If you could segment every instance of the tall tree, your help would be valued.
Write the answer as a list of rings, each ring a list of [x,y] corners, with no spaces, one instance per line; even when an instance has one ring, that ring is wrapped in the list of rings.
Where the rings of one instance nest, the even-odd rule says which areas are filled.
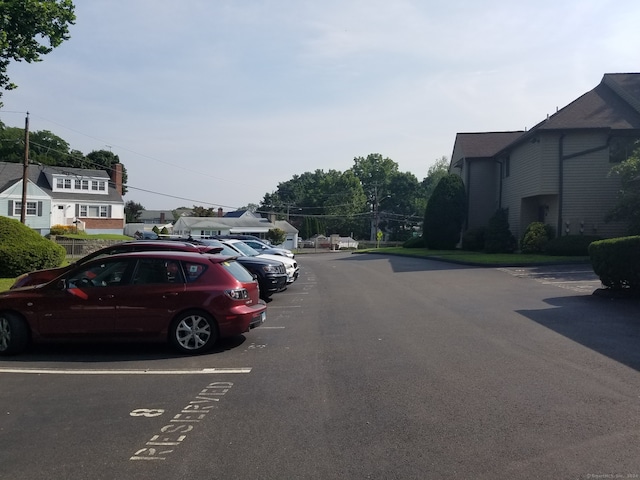
[[[95,150],[86,155],[87,168],[105,170],[111,175],[113,169],[113,165],[120,162],[119,156],[108,150]],[[127,191],[126,185],[128,180],[126,168],[122,164],[122,190],[123,196]]]
[[[0,99],[4,90],[11,90],[18,87],[11,82],[7,72],[8,67],[12,60],[18,62],[24,61],[28,63],[42,61],[41,56],[48,54],[64,41],[70,39],[69,26],[75,23],[74,5],[71,0],[1,0],[0,5]]]
[[[448,174],[449,162],[448,158],[445,155],[436,160],[434,164],[429,167],[426,178],[425,177],[422,183],[422,187],[427,201],[432,194],[440,180]]]
[[[141,214],[145,209],[141,204],[133,201],[127,201],[124,208],[127,223],[135,223],[138,221]]]
[[[3,161],[13,163],[21,163],[24,159],[24,140],[25,134],[23,129],[12,127],[7,127],[0,121],[0,159]]]
[[[201,206],[198,206],[194,205],[191,212],[191,216],[196,217],[212,217],[217,216],[217,212],[215,211],[214,207],[209,207],[209,208]]]
[[[606,217],[606,221],[624,221],[628,222],[628,233],[631,235],[640,235],[640,147],[637,147],[629,157],[611,169],[610,175],[615,175],[620,177],[621,186],[618,199],[616,204]],[[640,140],[635,144],[640,146]]]
[[[46,165],[71,166],[70,147],[68,143],[48,130],[42,130],[31,133],[29,137],[29,153],[30,159]]]
[[[388,184],[388,190],[390,194],[380,200],[378,210],[378,228],[382,231],[387,232],[391,241],[404,241],[412,236],[413,229],[419,225],[423,218],[423,214],[426,204],[424,200],[420,184],[415,176],[411,173],[397,172],[390,177]]]
[[[466,193],[461,177],[454,174],[448,174],[439,181],[426,207],[423,228],[423,235],[428,249],[454,249],[460,238],[466,209]]]

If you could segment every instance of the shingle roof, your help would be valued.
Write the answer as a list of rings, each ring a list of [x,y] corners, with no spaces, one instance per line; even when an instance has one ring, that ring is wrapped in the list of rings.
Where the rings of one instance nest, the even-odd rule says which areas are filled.
[[[83,169],[77,168],[48,166],[35,164],[30,164],[27,171],[29,180],[35,184],[54,199],[67,199],[71,198],[79,200],[85,200],[95,202],[98,198],[102,202],[122,202],[122,196],[117,192],[112,183],[107,172],[103,170]],[[104,178],[108,183],[109,187],[106,195],[99,195],[88,193],[64,192],[54,192],[47,177],[53,174],[59,174],[76,175],[81,177]],[[0,191],[4,191],[10,186],[21,180],[23,175],[23,165],[20,163],[0,162]]]
[[[493,132],[471,133],[458,133],[456,136],[456,148],[460,148],[462,153],[465,158],[488,158],[492,157],[504,148],[522,136],[526,132],[520,131],[512,131],[510,132]]]
[[[536,126],[531,130],[585,129],[606,128],[618,130],[633,130],[640,129],[640,73],[628,73],[626,74],[605,74],[600,84]]]

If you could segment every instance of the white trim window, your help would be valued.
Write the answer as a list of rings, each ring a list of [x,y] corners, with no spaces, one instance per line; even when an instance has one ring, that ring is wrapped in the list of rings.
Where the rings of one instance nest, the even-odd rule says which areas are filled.
[[[37,202],[27,201],[26,208],[26,216],[37,216]],[[13,216],[21,216],[22,201],[14,201],[14,211]]]
[[[79,216],[87,218],[109,218],[109,206],[105,205],[79,205]]]
[[[107,182],[103,181],[92,180],[91,183],[91,190],[94,191],[105,191],[106,187],[106,183]]]
[[[92,180],[74,177],[56,177],[55,182],[54,191],[67,190],[78,192],[106,193],[108,184],[106,180]]]

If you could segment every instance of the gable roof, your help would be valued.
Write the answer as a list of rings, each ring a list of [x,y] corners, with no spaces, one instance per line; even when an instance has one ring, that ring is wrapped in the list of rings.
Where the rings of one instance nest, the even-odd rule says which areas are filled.
[[[584,129],[594,129],[635,130],[640,129],[640,73],[627,73],[625,74],[605,74],[600,84],[551,116],[547,119],[535,126],[532,130]]]
[[[249,210],[238,210],[234,211],[228,212],[224,214],[224,217],[229,218],[237,218],[246,217],[257,218],[261,218],[261,216],[252,212]]]
[[[456,135],[455,146],[456,151],[459,148],[464,158],[485,158],[492,157],[506,146],[513,142],[525,133],[524,131],[513,131],[511,132],[493,132],[471,133],[459,133]]]
[[[509,132],[493,132],[471,133],[457,133],[455,141],[451,166],[458,169],[464,160],[486,158],[491,158],[526,133],[523,131],[513,131]]]
[[[121,195],[117,191],[107,172],[103,170],[86,169],[66,167],[48,166],[37,164],[28,164],[27,178],[45,192],[53,199],[68,199],[83,200],[95,203],[98,202],[107,203],[116,202],[121,203],[123,200]],[[61,174],[86,178],[100,178],[106,180],[108,187],[107,194],[98,195],[89,193],[65,192],[54,192],[51,184],[53,176]],[[12,185],[22,180],[23,174],[23,165],[20,163],[4,162],[0,162],[0,192],[4,191]]]

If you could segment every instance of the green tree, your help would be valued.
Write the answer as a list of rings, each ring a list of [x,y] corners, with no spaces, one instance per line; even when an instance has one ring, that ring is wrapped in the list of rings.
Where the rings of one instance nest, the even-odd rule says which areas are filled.
[[[111,177],[113,165],[120,162],[119,156],[108,150],[95,150],[86,155],[86,168],[95,169],[106,170]],[[128,180],[127,172],[124,165],[122,165],[122,190],[123,196],[127,191],[126,185]],[[65,165],[69,167],[73,165]]]
[[[508,220],[508,211],[503,208],[499,208],[490,219],[485,234],[485,251],[488,253],[513,253],[516,247],[516,241],[510,230]]]
[[[442,156],[441,158],[437,159],[435,163],[428,169],[427,176],[422,182],[422,187],[424,190],[424,195],[427,201],[430,197],[441,179],[447,175],[448,175],[449,161],[446,156]]]
[[[378,207],[378,227],[389,234],[389,240],[396,241],[404,241],[411,237],[414,229],[422,220],[425,207],[419,181],[412,173],[397,172],[391,175],[388,184],[389,195],[380,200]]]
[[[428,249],[454,249],[460,239],[462,226],[464,221],[466,208],[466,195],[464,185],[461,178],[454,174],[448,174],[440,180],[430,198],[425,211],[423,230],[423,235]]]
[[[620,184],[621,186],[618,199],[616,204],[606,217],[605,221],[623,221],[628,222],[628,233],[631,235],[640,235],[640,148],[636,148],[630,157],[613,167],[610,172],[610,175],[615,175],[620,177]]]
[[[279,245],[283,243],[286,239],[286,233],[283,229],[275,228],[269,230],[266,235],[266,238],[274,245]]]
[[[21,163],[24,159],[24,140],[25,134],[23,129],[12,127],[7,127],[0,121],[0,159],[3,161],[13,163]]]
[[[49,53],[64,41],[70,39],[69,26],[74,24],[76,19],[74,11],[74,6],[71,0],[1,0],[0,5],[0,100],[4,90],[11,90],[18,87],[11,82],[7,72],[9,64],[13,61],[19,62],[24,61],[28,63],[42,61],[42,56]]]
[[[41,130],[29,134],[29,159],[46,165],[71,166],[72,161],[70,157],[70,146],[66,141],[47,130]]]
[[[198,206],[194,205],[192,209],[191,216],[196,217],[212,217],[217,216],[217,213],[213,207],[209,207],[209,208],[201,206]]]
[[[125,203],[124,212],[125,210],[126,223],[134,223],[138,222],[141,214],[145,209],[141,204],[133,201],[129,201]]]

